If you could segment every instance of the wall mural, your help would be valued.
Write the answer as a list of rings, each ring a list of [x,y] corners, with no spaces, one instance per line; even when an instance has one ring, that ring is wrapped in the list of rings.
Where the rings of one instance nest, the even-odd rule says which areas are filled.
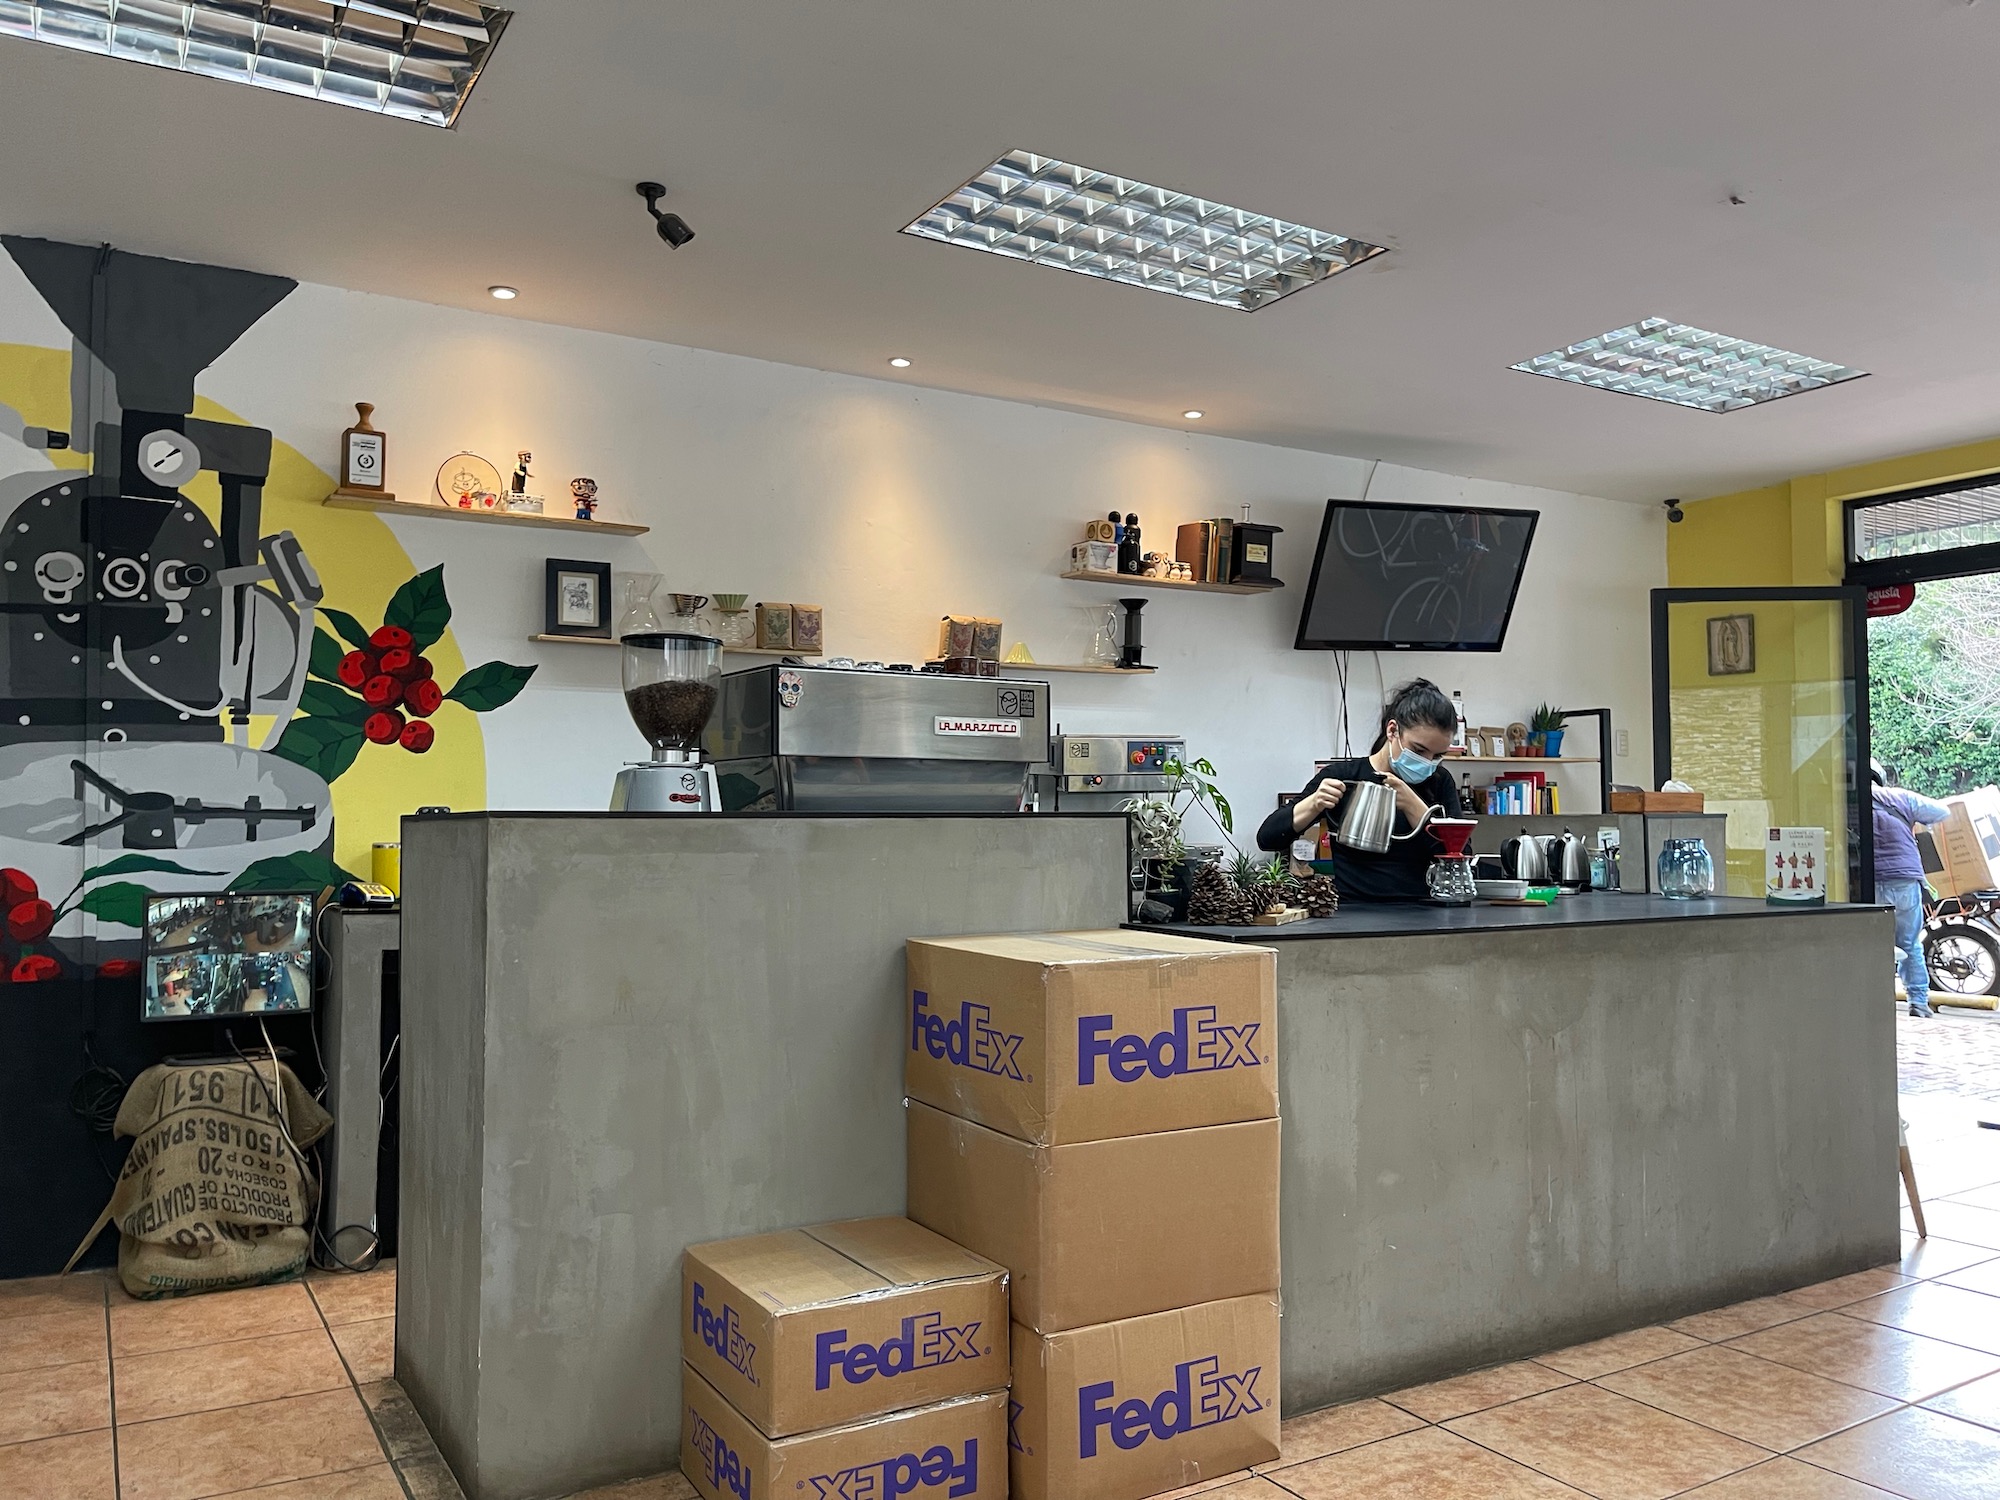
[[[484,748],[476,717],[511,702],[535,670],[498,661],[466,669],[449,632],[451,611],[442,567],[416,572],[380,518],[322,508],[333,481],[271,434],[194,395],[194,379],[297,285],[287,278],[3,235],[3,247],[74,337],[65,373],[61,351],[0,345],[0,815],[0,984],[35,984],[93,968],[104,978],[132,972],[146,890],[315,889],[366,867],[366,843],[395,837],[396,818],[423,803],[484,806]]]

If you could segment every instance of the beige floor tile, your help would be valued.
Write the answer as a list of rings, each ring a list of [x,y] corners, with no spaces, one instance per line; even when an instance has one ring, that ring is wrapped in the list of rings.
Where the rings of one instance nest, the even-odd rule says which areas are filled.
[[[189,1500],[371,1466],[386,1459],[356,1392],[351,1388],[136,1424],[119,1430],[119,1466],[122,1500]]]
[[[102,1359],[0,1375],[0,1446],[110,1427],[109,1375]]]
[[[364,1468],[280,1483],[251,1490],[232,1492],[217,1500],[404,1500],[404,1492],[390,1464],[380,1463]]]
[[[319,1274],[308,1279],[306,1284],[328,1325],[336,1325],[394,1316],[396,1309],[396,1271],[390,1266],[361,1274]]]
[[[1949,1194],[1949,1200],[1993,1211],[2000,1211],[2000,1183],[1990,1182],[1983,1186]],[[1919,1177],[1920,1192],[1924,1185]]]
[[[1209,1489],[1192,1491],[1176,1491],[1155,1500],[1172,1500],[1172,1495],[1199,1495],[1202,1500],[1292,1500],[1291,1493],[1265,1478],[1247,1477]]]
[[[360,1393],[376,1425],[379,1434],[392,1460],[435,1455],[435,1443],[402,1387],[391,1378],[362,1385]]]
[[[1911,1284],[1911,1279],[1896,1271],[1877,1269],[1856,1273],[1830,1281],[1796,1289],[1783,1295],[1788,1299],[1824,1312]]]
[[[1765,1450],[1592,1385],[1573,1386],[1447,1423],[1446,1428],[1603,1500],[1658,1500],[1758,1463],[1771,1455]]]
[[[322,1326],[317,1308],[302,1284],[296,1282],[143,1303],[116,1291],[111,1298],[111,1334],[114,1359],[278,1333],[305,1331]]]
[[[1845,1315],[1894,1326],[1912,1332],[2000,1356],[2000,1299],[1961,1288],[1929,1281],[1857,1303],[1841,1310]]]
[[[105,1303],[106,1286],[103,1274],[93,1272],[63,1277],[48,1277],[0,1281],[0,1320],[84,1308],[101,1310]]]
[[[1589,1380],[1614,1371],[1699,1347],[1701,1340],[1663,1327],[1649,1327],[1633,1330],[1590,1343],[1538,1356],[1536,1362],[1580,1380]]]
[[[1940,1277],[1998,1258],[1993,1250],[1952,1240],[1941,1236],[1921,1240],[1912,1234],[1904,1233],[1902,1258],[1883,1269],[1897,1270],[1910,1277],[1925,1279]]]
[[[1597,1383],[1610,1390],[1776,1452],[1786,1452],[1883,1413],[1895,1407],[1894,1399],[1722,1347],[1709,1347],[1604,1377]]]
[[[1780,1294],[1726,1306],[1673,1321],[1665,1327],[1708,1342],[1720,1342],[1808,1316],[1821,1309],[1787,1294]]]
[[[0,1320],[0,1374],[102,1359],[105,1348],[105,1318],[102,1310],[79,1305],[71,1308]]]
[[[1685,1493],[1681,1500],[1897,1500],[1889,1493],[1788,1457],[1780,1457]]]
[[[1281,1455],[1277,1461],[1256,1466],[1256,1472],[1266,1473],[1405,1432],[1424,1425],[1419,1419],[1380,1400],[1370,1399],[1348,1403],[1286,1420],[1281,1424]]]
[[[1190,1500],[1199,1495],[1204,1500],[1212,1500],[1219,1492],[1228,1487],[1244,1484],[1253,1477],[1250,1470],[1240,1470],[1199,1481],[1193,1484],[1154,1496],[1149,1500]]]
[[[699,1500],[699,1491],[678,1471],[580,1492],[567,1500]]]
[[[1919,1400],[2000,1369],[2000,1358],[1835,1311],[1761,1332],[1733,1342],[1727,1346],[1787,1366],[1906,1401]]]
[[[1492,1500],[1587,1500],[1580,1492],[1442,1429],[1426,1428],[1284,1470],[1278,1477],[1284,1489],[1304,1500]]]
[[[108,1428],[94,1432],[74,1434],[0,1447],[0,1496],[37,1500],[116,1500],[117,1491],[111,1434]]]
[[[357,1384],[366,1384],[392,1378],[394,1373],[395,1319],[391,1317],[339,1325],[332,1329],[334,1339]]]
[[[1896,1412],[1802,1450],[1800,1459],[1913,1500],[1961,1500],[2000,1495],[2000,1433],[1917,1406]]]
[[[1925,1401],[1923,1406],[2000,1431],[2000,1373],[1944,1392]]]
[[[1936,1279],[1943,1284],[1977,1292],[2000,1299],[2000,1259],[1994,1259],[1953,1272]]]
[[[118,1358],[114,1367],[119,1425],[224,1408],[339,1388],[348,1383],[347,1373],[327,1332],[322,1328]]]
[[[1428,1422],[1437,1423],[1570,1384],[1573,1378],[1534,1361],[1520,1361],[1392,1393],[1382,1399]]]
[[[1970,1245],[2000,1250],[2000,1212],[1976,1207],[1946,1199],[1928,1200],[1924,1203],[1927,1227],[1931,1235]],[[1904,1228],[1913,1227],[1907,1206],[1904,1210]]]

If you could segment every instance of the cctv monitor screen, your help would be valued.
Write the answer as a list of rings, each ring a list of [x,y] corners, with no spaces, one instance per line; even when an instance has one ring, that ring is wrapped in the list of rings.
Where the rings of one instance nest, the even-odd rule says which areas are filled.
[[[1502,647],[1537,523],[1539,512],[1355,502],[1329,501],[1298,627],[1296,649],[1353,650],[1499,651]]]
[[[148,897],[142,994],[143,1020],[155,1021],[306,1012],[311,1008],[313,957],[312,894],[259,892],[210,894],[155,894]]]

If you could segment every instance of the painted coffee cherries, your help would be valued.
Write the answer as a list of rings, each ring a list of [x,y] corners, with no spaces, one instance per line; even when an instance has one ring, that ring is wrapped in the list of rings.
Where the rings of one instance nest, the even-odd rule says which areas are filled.
[[[399,744],[413,753],[426,753],[435,742],[435,729],[425,721],[442,706],[445,696],[434,680],[434,666],[427,657],[412,649],[412,636],[405,628],[385,625],[371,634],[368,648],[349,651],[341,660],[335,673],[341,684],[357,692],[371,712],[362,724],[367,741],[381,745]]]

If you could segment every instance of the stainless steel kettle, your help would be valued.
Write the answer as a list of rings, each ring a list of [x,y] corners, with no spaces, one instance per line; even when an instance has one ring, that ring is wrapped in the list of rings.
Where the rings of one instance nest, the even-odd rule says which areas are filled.
[[[1503,842],[1500,855],[1502,866],[1507,878],[1525,881],[1531,886],[1547,884],[1550,879],[1550,867],[1545,839],[1524,831],[1520,834]]]
[[[1392,831],[1396,813],[1395,795],[1382,783],[1364,780],[1347,782],[1341,805],[1341,818],[1334,838],[1344,846],[1364,852],[1379,854],[1387,852],[1393,842],[1409,838],[1424,828],[1437,811],[1436,807],[1427,807],[1424,815],[1408,833],[1396,834]]]
[[[1558,885],[1569,891],[1587,890],[1591,884],[1589,851],[1583,838],[1566,829],[1562,833],[1547,840],[1546,861],[1551,875]]]

